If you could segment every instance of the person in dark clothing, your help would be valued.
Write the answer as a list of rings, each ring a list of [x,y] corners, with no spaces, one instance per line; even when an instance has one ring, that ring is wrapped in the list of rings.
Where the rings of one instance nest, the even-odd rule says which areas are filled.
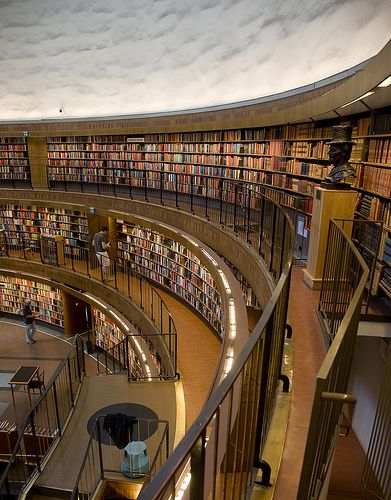
[[[103,281],[107,281],[109,277],[110,258],[107,249],[111,247],[111,242],[107,240],[108,231],[108,227],[101,227],[101,230],[94,235],[93,239],[92,244],[95,249],[95,251],[97,258],[102,270],[102,277]]]
[[[131,440],[132,442],[133,427],[136,422],[136,418],[131,416],[120,413],[115,414],[109,414],[105,416],[103,423],[103,429],[107,432],[114,443],[119,449],[124,449]]]
[[[35,315],[32,311],[31,306],[31,300],[27,300],[24,304],[23,309],[23,314],[25,326],[26,340],[27,344],[32,344],[36,342],[33,338],[35,334],[36,330],[35,321]]]

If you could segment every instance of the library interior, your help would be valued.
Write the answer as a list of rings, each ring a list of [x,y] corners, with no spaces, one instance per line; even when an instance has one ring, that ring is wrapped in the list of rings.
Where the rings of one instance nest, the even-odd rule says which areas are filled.
[[[122,113],[116,106],[96,107],[102,95],[86,100],[87,112],[63,100],[57,111],[26,105],[26,113],[1,98],[0,133],[0,500],[115,499],[318,500],[391,499],[391,44],[390,40],[349,67],[339,52],[340,69],[318,78],[316,70],[297,86],[292,76],[285,90],[277,87],[263,97],[217,102],[218,92],[183,108]],[[120,3],[105,8],[100,1],[91,15],[111,16]],[[49,90],[30,75],[34,92]],[[14,31],[24,26],[11,4],[15,17]],[[22,88],[18,83],[8,102],[15,101]],[[391,19],[390,7],[380,1],[387,19]],[[213,2],[204,8],[217,15]]]

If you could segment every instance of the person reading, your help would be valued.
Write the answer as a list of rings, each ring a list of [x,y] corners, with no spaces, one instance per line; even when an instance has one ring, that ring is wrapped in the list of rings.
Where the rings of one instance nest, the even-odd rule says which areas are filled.
[[[26,341],[29,345],[35,343],[34,336],[36,332],[35,318],[37,317],[32,311],[31,304],[31,300],[29,299],[24,302],[23,308],[23,314],[25,326]]]
[[[94,235],[92,243],[94,247],[97,258],[102,271],[102,278],[104,282],[109,280],[109,276],[110,258],[107,249],[111,247],[111,242],[107,240],[108,232],[108,227],[104,226]]]

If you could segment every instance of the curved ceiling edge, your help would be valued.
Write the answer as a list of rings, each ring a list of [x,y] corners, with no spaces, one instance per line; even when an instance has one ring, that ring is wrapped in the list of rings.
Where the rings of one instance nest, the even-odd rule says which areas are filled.
[[[151,132],[209,130],[272,125],[308,120],[317,117],[321,118],[323,114],[336,110],[349,102],[362,96],[375,87],[391,74],[391,39],[382,50],[375,56],[359,71],[341,81],[330,83],[326,86],[313,89],[305,92],[271,100],[266,102],[245,105],[211,111],[207,109],[196,112],[185,112],[181,114],[167,114],[163,116],[143,117],[139,115],[132,118],[119,117],[111,119],[70,120],[0,123],[0,133],[20,134],[24,131],[29,131],[31,135],[41,136],[49,134],[75,134],[122,133],[126,134]],[[381,105],[391,105],[391,91]]]

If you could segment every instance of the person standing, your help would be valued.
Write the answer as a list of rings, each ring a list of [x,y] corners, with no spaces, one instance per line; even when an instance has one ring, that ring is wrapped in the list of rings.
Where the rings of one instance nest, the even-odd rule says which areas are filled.
[[[108,227],[104,226],[101,230],[94,235],[92,243],[94,247],[97,258],[102,270],[102,277],[103,281],[107,281],[109,277],[110,258],[107,249],[111,247],[111,242],[107,240],[108,231]]]
[[[23,307],[23,314],[25,326],[26,340],[27,344],[31,344],[35,343],[34,336],[36,331],[35,320],[36,315],[32,312],[31,305],[31,300],[27,299]]]

